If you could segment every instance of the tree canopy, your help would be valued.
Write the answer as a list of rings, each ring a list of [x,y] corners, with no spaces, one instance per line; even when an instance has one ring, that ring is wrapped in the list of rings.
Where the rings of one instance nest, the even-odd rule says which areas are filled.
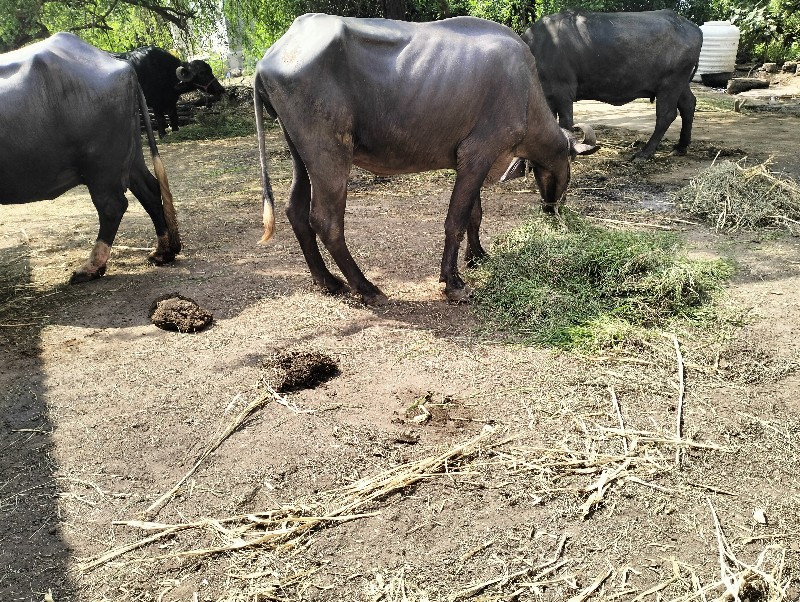
[[[568,7],[602,11],[625,11],[670,8],[699,24],[711,19],[733,19],[742,31],[740,54],[744,58],[783,60],[800,55],[800,0],[263,0],[0,0],[0,51],[8,51],[59,31],[72,31],[99,47],[110,50],[121,51],[149,44],[198,52],[197,39],[208,39],[216,33],[234,40],[245,56],[245,64],[252,64],[289,26],[296,16],[309,12],[322,12],[347,16],[400,18],[413,21],[428,21],[459,15],[472,15],[504,23],[520,33],[536,19]]]

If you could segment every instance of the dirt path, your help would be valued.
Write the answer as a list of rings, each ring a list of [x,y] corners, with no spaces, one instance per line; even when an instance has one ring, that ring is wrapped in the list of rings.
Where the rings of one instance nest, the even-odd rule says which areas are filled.
[[[792,136],[797,118],[704,111],[696,116],[695,145],[687,158],[658,157],[640,172],[619,159],[631,137],[578,166],[570,203],[589,216],[652,222],[683,229],[696,251],[735,258],[741,268],[729,290],[734,321],[716,336],[679,331],[686,387],[681,468],[674,463],[678,360],[669,337],[589,356],[501,343],[499,333],[481,331],[468,307],[444,303],[437,282],[445,208],[454,177],[447,172],[378,180],[358,171],[352,176],[346,225],[351,249],[367,273],[392,299],[385,308],[365,308],[353,299],[327,297],[312,287],[303,258],[281,210],[274,242],[259,248],[259,176],[256,144],[251,138],[163,146],[186,248],[176,265],[154,269],[144,259],[154,237],[147,215],[132,201],[104,279],[73,288],[62,284],[90,250],[98,220],[82,189],[52,202],[1,209],[0,221],[0,600],[41,600],[51,588],[55,602],[102,600],[567,600],[599,582],[593,599],[678,599],[718,580],[720,571],[713,507],[736,558],[780,575],[789,601],[800,595],[800,497],[796,459],[800,449],[799,357],[800,255],[797,239],[769,232],[729,238],[689,223],[669,205],[669,191],[711,161],[715,147],[736,147],[800,174]],[[179,481],[242,410],[265,393],[276,355],[290,350],[323,353],[338,362],[339,375],[315,388],[295,392],[258,410],[202,463],[156,515],[146,509]],[[159,331],[147,321],[151,300],[172,290],[194,299],[215,313],[215,325],[200,334]],[[484,240],[520,224],[537,199],[518,181],[484,191]],[[653,107],[639,103],[621,108],[582,104],[577,112],[598,123],[650,133]],[[392,469],[388,492],[348,511],[349,520],[327,516],[343,498],[361,500],[347,485]],[[270,132],[271,165],[277,197],[284,199],[290,176],[288,155],[276,129]],[[439,455],[481,434],[488,425],[494,435],[458,456],[413,473],[414,461]],[[123,544],[132,544],[172,526],[177,530],[90,569],[83,562]],[[240,548],[270,527],[276,531],[261,547]],[[580,184],[600,169],[603,187]],[[315,530],[294,537],[286,531],[314,523]],[[621,417],[628,435],[613,434]]]
[[[753,154],[759,161],[773,156],[775,168],[790,173],[796,178],[800,177],[800,171],[796,155],[796,133],[799,121],[797,116],[774,113],[755,113],[714,110],[704,103],[730,97],[709,91],[702,86],[692,86],[699,101],[699,107],[693,127],[693,140],[724,145],[728,147],[741,149],[747,154]],[[593,101],[583,101],[575,104],[575,119],[593,124],[628,128],[650,135],[655,125],[655,105],[641,99],[622,108]],[[681,124],[679,117],[668,130],[667,137],[674,141],[678,140]]]

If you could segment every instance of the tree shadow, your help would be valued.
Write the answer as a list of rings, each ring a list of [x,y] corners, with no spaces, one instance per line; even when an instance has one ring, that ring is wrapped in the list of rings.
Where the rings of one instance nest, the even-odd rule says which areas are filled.
[[[26,310],[26,297],[31,281],[31,271],[27,250],[14,247],[0,250],[0,411],[0,517],[0,600],[40,600],[51,589],[55,600],[69,599],[75,595],[76,588],[67,571],[71,550],[63,535],[64,524],[58,506],[60,490],[55,477],[59,467],[54,456],[53,427],[47,402],[47,390],[41,353],[41,321]]]

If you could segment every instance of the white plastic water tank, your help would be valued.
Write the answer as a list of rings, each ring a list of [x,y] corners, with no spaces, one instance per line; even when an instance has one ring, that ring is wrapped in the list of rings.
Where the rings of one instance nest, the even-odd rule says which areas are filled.
[[[735,62],[738,46],[740,33],[738,28],[729,21],[709,21],[700,26],[703,36],[703,41],[699,58],[698,68],[693,81],[699,81],[702,73],[726,73],[735,71]]]

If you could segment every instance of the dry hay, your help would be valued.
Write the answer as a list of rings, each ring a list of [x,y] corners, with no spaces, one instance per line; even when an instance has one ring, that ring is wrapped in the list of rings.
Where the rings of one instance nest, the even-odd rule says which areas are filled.
[[[320,566],[308,566],[302,559],[317,535],[344,522],[375,516],[390,503],[391,496],[405,493],[413,484],[443,478],[453,483],[470,482],[478,473],[489,482],[536,482],[530,492],[542,500],[564,492],[576,495],[583,520],[602,521],[595,511],[617,496],[650,491],[692,499],[709,492],[732,497],[739,493],[692,481],[680,470],[680,451],[727,453],[733,450],[708,441],[698,441],[682,434],[680,408],[674,431],[642,430],[626,423],[613,387],[608,387],[611,427],[586,414],[577,421],[581,428],[577,438],[550,446],[532,445],[523,436],[486,426],[480,433],[447,449],[358,480],[343,487],[312,494],[309,498],[242,515],[204,518],[175,524],[128,519],[114,524],[140,530],[144,534],[80,564],[78,570],[85,573],[110,562],[119,571],[133,570],[142,563],[179,567],[182,574],[198,569],[201,560],[223,555],[229,565],[225,573],[230,579],[221,601],[284,600],[291,589],[307,587]],[[449,592],[448,602],[475,600],[512,600],[524,595],[536,597],[553,588],[574,592],[567,602],[584,602],[590,599],[618,599],[622,594],[637,602],[648,599],[785,602],[790,578],[785,575],[786,547],[768,544],[751,564],[737,557],[725,537],[723,526],[709,498],[709,523],[715,531],[719,578],[701,577],[699,568],[672,558],[672,570],[642,592],[629,586],[627,566],[609,566],[598,573],[596,568],[583,567],[576,549],[565,555],[566,528],[550,554],[506,568],[497,577],[460,584]],[[378,574],[365,588],[370,600],[390,602],[426,602],[432,598],[417,583],[407,580],[403,566],[396,571]],[[185,478],[151,506],[153,510],[168,502],[182,482],[253,413],[272,401],[298,412],[285,398],[270,388],[246,408],[215,438]],[[683,404],[685,364],[677,336],[670,334],[678,380],[678,408]],[[462,555],[462,561],[492,545],[488,538]],[[583,572],[580,587],[576,579],[577,571]]]
[[[133,520],[114,522],[150,534],[84,561],[77,569],[85,573],[112,561],[119,568],[145,562],[165,563],[178,559],[190,560],[225,554],[230,560],[229,576],[242,576],[245,583],[222,599],[233,600],[273,600],[291,586],[298,585],[318,569],[298,570],[280,579],[278,573],[252,572],[252,564],[269,554],[301,554],[314,532],[345,522],[378,515],[382,501],[418,482],[444,476],[451,478],[489,466],[507,476],[535,472],[552,486],[551,491],[575,490],[566,479],[588,482],[577,490],[586,499],[581,509],[588,520],[609,494],[626,484],[657,489],[666,493],[696,496],[698,489],[714,489],[690,482],[669,489],[652,482],[654,477],[673,470],[670,448],[726,449],[660,433],[623,428],[586,428],[584,449],[548,448],[521,445],[516,436],[509,436],[487,426],[479,434],[444,451],[359,480],[346,487],[323,492],[312,498],[261,512],[173,524]],[[672,577],[643,591],[625,589],[638,601],[667,588],[679,587],[689,592],[675,600],[743,600],[786,601],[785,547],[773,544],[766,547],[752,565],[735,558],[715,511],[709,500],[719,551],[720,579],[703,585],[692,566],[674,560]],[[449,602],[476,599],[488,600],[513,599],[526,592],[535,596],[560,583],[577,592],[568,602],[582,602],[594,597],[604,600],[607,584],[624,579],[625,569],[609,567],[579,589],[574,573],[579,558],[563,556],[568,535],[563,533],[549,558],[488,580],[465,584],[448,596]],[[393,575],[378,574],[368,588],[373,600],[391,602],[428,602],[427,592],[405,578],[403,567]],[[600,453],[598,445],[620,448],[620,453]],[[133,558],[122,558],[135,551],[140,552]],[[476,548],[463,556],[467,557],[482,548]]]
[[[800,366],[800,357],[781,357],[775,350],[767,348],[747,338],[736,338],[719,351],[714,363],[719,373],[732,382],[739,384],[749,384],[769,382],[777,382],[796,372]]]
[[[377,475],[359,480],[349,486],[320,494],[319,499],[288,505],[268,511],[218,519],[207,519],[174,525],[135,520],[114,523],[156,532],[155,534],[138,541],[112,549],[81,564],[78,570],[89,571],[127,553],[183,531],[209,531],[213,537],[221,537],[228,542],[223,545],[183,550],[149,558],[156,561],[171,558],[187,558],[234,552],[262,547],[273,548],[286,548],[317,528],[373,515],[368,509],[372,503],[422,480],[458,465],[458,461],[477,453],[488,438],[494,434],[494,430],[487,427],[479,435],[440,454],[401,465]]]
[[[741,230],[751,230],[770,225],[781,226],[795,233],[800,226],[800,186],[792,180],[775,173],[769,169],[769,161],[747,167],[745,158],[737,162],[726,160],[716,162],[700,173],[676,194],[676,203],[714,225],[718,232],[733,232]]]
[[[213,322],[213,314],[208,310],[200,306],[193,300],[176,293],[172,293],[161,296],[154,300],[150,308],[149,315],[151,322],[158,327],[167,330],[185,333],[201,331]]]
[[[338,375],[339,371],[336,361],[326,354],[316,351],[304,351],[295,350],[282,352],[265,363],[265,367],[269,373],[267,379],[274,390],[280,393],[295,391],[302,389],[312,389]]]

